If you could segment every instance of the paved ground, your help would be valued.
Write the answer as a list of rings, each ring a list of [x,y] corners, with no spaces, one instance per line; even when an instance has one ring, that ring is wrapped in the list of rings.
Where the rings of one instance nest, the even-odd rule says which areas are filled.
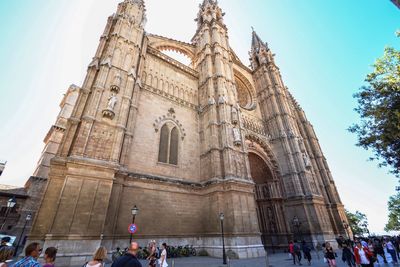
[[[222,264],[222,259],[218,259],[207,257],[190,257],[188,258],[184,258],[168,259],[167,261],[170,267],[220,267],[227,266]],[[278,253],[269,255],[269,265],[275,267],[294,267],[292,260],[288,258],[288,254]],[[239,260],[232,260],[228,266],[236,267],[266,267],[266,258],[255,258],[257,259]],[[323,260],[320,254],[320,259],[318,259],[317,254],[313,252],[312,256],[313,258],[311,266],[318,267],[327,267],[327,264]],[[341,260],[341,252],[339,251],[337,267],[348,267]],[[388,267],[394,266],[392,264],[375,264],[375,266]],[[142,261],[143,267],[147,267],[146,261]],[[308,263],[302,262],[304,266],[308,266]]]

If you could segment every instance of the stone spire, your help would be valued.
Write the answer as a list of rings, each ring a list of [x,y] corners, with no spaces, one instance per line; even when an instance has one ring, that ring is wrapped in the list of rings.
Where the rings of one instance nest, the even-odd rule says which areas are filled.
[[[260,65],[265,64],[272,63],[274,62],[272,53],[271,52],[268,46],[268,43],[262,41],[262,40],[255,31],[253,28],[252,35],[252,41],[251,50],[249,54],[250,56],[250,60],[253,70],[259,67]]]
[[[219,22],[224,28],[225,26],[223,23],[223,17],[226,13],[223,13],[221,8],[218,5],[218,1],[212,0],[204,0],[202,4],[199,4],[199,11],[196,19],[195,20],[198,24],[198,30],[205,23],[211,23],[212,21]]]
[[[253,28],[252,35],[252,51],[254,51],[258,52],[262,49],[269,50],[268,45],[268,44],[263,42],[262,40],[255,31]]]

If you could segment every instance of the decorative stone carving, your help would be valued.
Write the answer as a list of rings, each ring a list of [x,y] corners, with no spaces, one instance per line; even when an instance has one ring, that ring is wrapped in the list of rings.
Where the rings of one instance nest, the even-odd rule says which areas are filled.
[[[118,99],[117,98],[115,95],[116,94],[111,94],[111,95],[108,100],[107,107],[108,110],[114,111],[114,109]]]
[[[226,95],[220,95],[218,100],[218,104],[225,104],[227,100],[225,96]]]
[[[302,154],[303,161],[307,169],[310,169],[311,167],[311,162],[307,154],[305,153]]]
[[[177,127],[180,132],[180,136],[183,141],[186,136],[186,134],[185,129],[184,129],[182,124],[176,119],[175,110],[172,108],[170,108],[167,114],[159,117],[160,118],[157,118],[153,124],[153,126],[155,130],[155,132],[158,132],[164,124],[168,121],[172,122],[173,124],[177,126]]]
[[[141,89],[142,87],[142,83],[140,78],[138,77],[136,81],[136,83]]]
[[[128,76],[130,76],[134,78],[136,78],[137,74],[136,76],[136,70],[134,66],[132,66],[128,72]]]
[[[233,133],[233,137],[234,141],[233,142],[235,146],[240,146],[242,143],[241,135],[240,133],[240,129],[235,127],[235,128],[232,129]]]
[[[208,100],[208,105],[215,105],[216,103],[216,102],[213,96],[210,96]]]
[[[112,84],[110,88],[110,91],[113,93],[118,94],[120,90],[121,82],[121,77],[119,72],[117,72],[115,76]]]
[[[110,118],[108,119],[112,119],[115,117],[115,113],[114,111],[115,105],[116,105],[118,100],[115,94],[113,93],[112,92],[109,98],[108,97],[107,108],[102,111],[103,117]]]
[[[102,111],[103,117],[107,118],[112,119],[116,116],[115,115],[114,111],[106,109]]]
[[[107,66],[111,68],[112,64],[111,63],[111,57],[112,59],[111,55],[108,55],[107,57],[102,60],[100,65],[109,65]]]
[[[237,123],[238,125],[239,119],[239,109],[237,104],[236,103],[233,107],[232,105],[232,124],[236,125]]]
[[[93,61],[89,64],[89,68],[94,67],[98,70],[99,68],[99,58],[97,57],[95,57],[91,60]]]

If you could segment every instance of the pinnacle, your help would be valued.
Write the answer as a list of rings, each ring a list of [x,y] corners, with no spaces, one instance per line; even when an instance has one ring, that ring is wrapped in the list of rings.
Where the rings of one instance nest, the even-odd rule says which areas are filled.
[[[124,2],[133,4],[144,5],[144,0],[124,0]]]
[[[257,51],[262,47],[268,49],[268,44],[263,42],[261,38],[258,36],[253,27],[252,28],[252,49],[255,49]]]

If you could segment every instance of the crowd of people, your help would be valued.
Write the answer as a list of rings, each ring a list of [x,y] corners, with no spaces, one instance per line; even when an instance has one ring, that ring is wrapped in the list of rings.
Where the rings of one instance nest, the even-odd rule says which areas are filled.
[[[7,240],[1,240],[0,251],[0,267],[55,267],[55,263],[57,252],[57,248],[51,247],[46,248],[43,258],[44,260],[44,264],[39,263],[38,259],[42,252],[41,244],[35,242],[28,244],[25,248],[25,256],[12,265],[9,265],[16,252],[13,247],[7,245]],[[139,245],[135,242],[131,242],[130,247],[123,251],[117,249],[117,252],[113,254],[112,259],[113,259],[111,267],[142,267],[142,265],[138,259],[137,254],[139,250]],[[163,242],[161,250],[157,248],[156,242],[153,240],[148,244],[149,256],[147,257],[148,263],[147,267],[168,267],[167,258],[167,244]],[[91,260],[83,264],[82,267],[104,267],[108,258],[107,255],[107,249],[102,246],[95,251]]]
[[[391,238],[387,237],[355,238],[354,240],[346,239],[342,236],[337,239],[338,247],[338,251],[335,251],[330,242],[326,242],[320,246],[316,247],[317,251],[321,249],[323,252],[324,262],[326,262],[328,267],[336,267],[337,265],[338,252],[341,252],[341,260],[349,267],[373,267],[375,262],[381,264],[387,264],[388,262],[385,251],[389,254],[393,265],[398,265],[398,261],[400,258],[400,236]],[[294,265],[302,265],[301,261],[303,257],[308,263],[308,265],[311,265],[311,247],[304,240],[300,243],[296,241],[289,241],[289,251]]]

